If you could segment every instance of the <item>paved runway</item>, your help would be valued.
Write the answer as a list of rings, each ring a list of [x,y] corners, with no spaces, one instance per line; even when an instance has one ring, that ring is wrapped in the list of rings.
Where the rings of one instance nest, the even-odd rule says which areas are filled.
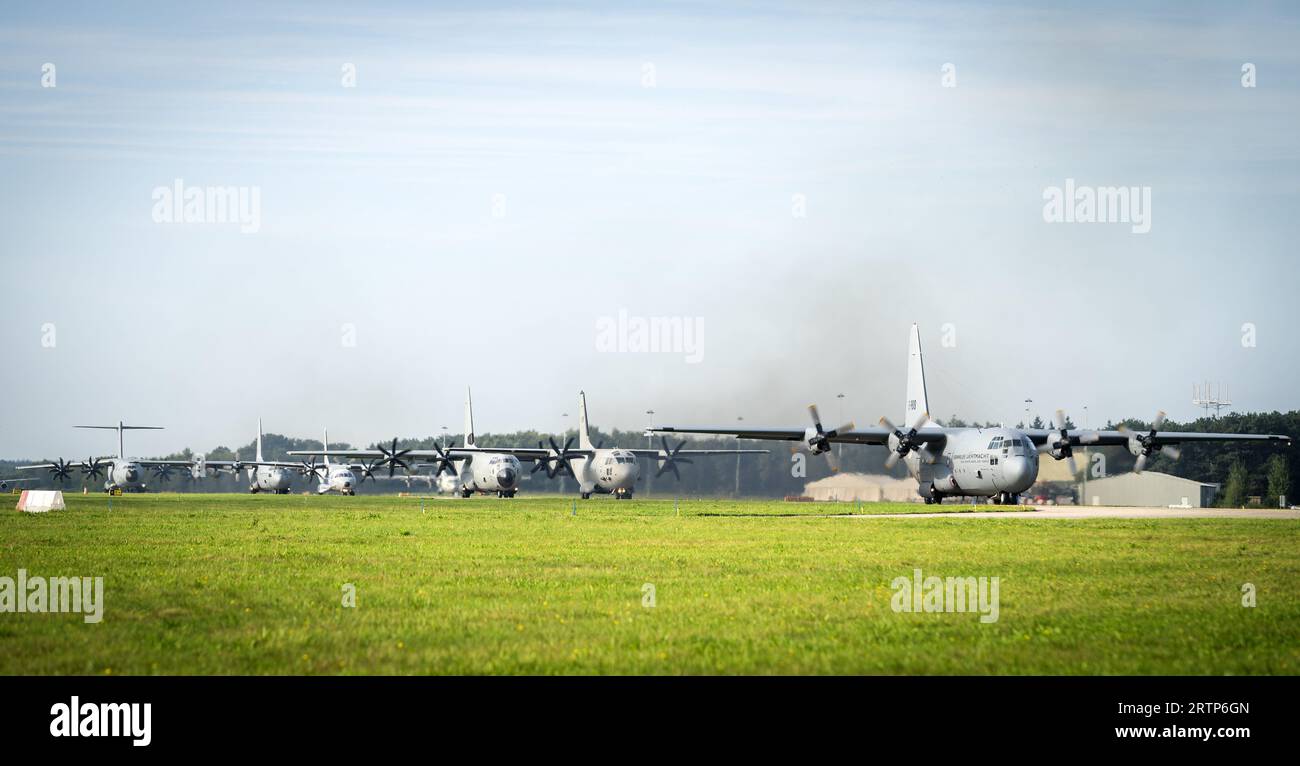
[[[950,518],[1013,519],[1061,519],[1068,520],[1105,518],[1116,519],[1195,518],[1300,519],[1300,510],[1268,509],[1165,508],[1143,507],[1041,506],[1033,506],[1031,510],[995,512],[957,512],[898,514],[848,514],[853,518]]]

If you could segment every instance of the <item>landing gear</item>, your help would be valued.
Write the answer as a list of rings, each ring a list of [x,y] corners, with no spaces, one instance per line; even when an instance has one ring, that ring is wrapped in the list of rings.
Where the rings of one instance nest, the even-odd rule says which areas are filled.
[[[461,497],[467,499],[472,495],[472,491],[468,489],[462,489],[460,492]]]
[[[255,486],[250,486],[249,490],[250,494],[256,494],[260,491],[258,487],[254,485]]]
[[[627,488],[625,489],[619,489],[614,491],[614,495],[617,500],[632,500],[633,492],[631,488]]]
[[[515,495],[515,490],[498,490],[496,493],[497,497],[507,499],[513,498]]]
[[[581,495],[581,499],[586,500],[590,499],[592,493],[588,492],[582,492]]]
[[[991,500],[992,504],[997,505],[1016,505],[1019,501],[1019,495],[1010,493],[1003,492],[992,497]]]

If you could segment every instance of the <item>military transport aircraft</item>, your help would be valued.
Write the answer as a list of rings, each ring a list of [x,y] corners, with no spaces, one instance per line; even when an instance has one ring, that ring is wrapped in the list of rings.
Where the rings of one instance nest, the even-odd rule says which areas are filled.
[[[918,494],[931,504],[947,496],[991,497],[995,504],[1018,502],[1018,496],[1035,483],[1038,473],[1040,451],[1057,460],[1069,460],[1072,473],[1077,473],[1072,450],[1079,445],[1124,446],[1136,457],[1135,471],[1140,473],[1156,450],[1176,460],[1180,443],[1215,441],[1266,441],[1289,446],[1293,438],[1285,435],[1175,432],[1159,431],[1166,414],[1158,413],[1149,431],[1138,432],[1128,429],[1070,432],[1063,411],[1057,410],[1053,429],[981,428],[946,428],[930,419],[918,326],[913,323],[910,334],[906,408],[902,428],[882,417],[878,428],[856,429],[851,422],[833,430],[824,430],[815,405],[808,407],[814,425],[807,428],[660,427],[649,429],[651,433],[728,435],[740,438],[799,442],[814,454],[827,454],[835,442],[888,446],[890,453],[884,465],[891,469],[901,458],[918,484]]]
[[[105,478],[104,488],[108,493],[117,490],[141,492],[146,490],[146,469],[152,470],[160,482],[168,482],[173,469],[183,469],[194,470],[195,460],[157,460],[130,458],[125,457],[123,433],[128,430],[163,430],[159,427],[125,425],[120,421],[116,426],[74,426],[78,428],[116,430],[118,438],[118,451],[116,457],[91,457],[84,461],[70,461],[62,459],[36,465],[18,466],[16,470],[47,470],[56,481],[62,482],[69,478],[71,470],[79,470],[86,476],[92,478]]]
[[[265,491],[277,494],[287,494],[290,490],[294,475],[316,475],[319,479],[319,469],[313,463],[301,462],[269,461],[263,459],[262,441],[263,433],[262,422],[259,417],[257,437],[255,444],[255,459],[247,461],[238,459],[237,452],[235,460],[218,460],[212,461],[201,458],[196,460],[192,470],[196,476],[205,475],[206,470],[227,471],[237,475],[242,471],[246,472],[249,483],[249,492],[254,494]]]
[[[462,446],[429,450],[399,449],[395,438],[390,448],[380,447],[374,450],[347,450],[327,452],[293,451],[293,455],[329,455],[375,460],[377,465],[388,465],[390,477],[398,466],[409,470],[412,460],[430,460],[437,476],[446,473],[459,478],[459,489],[463,498],[475,493],[496,493],[498,497],[514,497],[522,477],[521,461],[533,463],[532,474],[544,470],[550,479],[566,473],[578,482],[581,498],[588,499],[597,492],[614,495],[618,499],[630,498],[639,475],[638,456],[655,457],[659,462],[658,476],[670,470],[680,479],[677,464],[690,464],[692,456],[766,453],[766,450],[683,450],[684,442],[672,450],[664,439],[662,449],[625,449],[591,444],[584,392],[579,393],[579,414],[578,447],[573,447],[572,437],[561,446],[551,437],[549,447],[540,442],[536,448],[478,447],[475,442],[471,396],[467,390],[465,435]]]

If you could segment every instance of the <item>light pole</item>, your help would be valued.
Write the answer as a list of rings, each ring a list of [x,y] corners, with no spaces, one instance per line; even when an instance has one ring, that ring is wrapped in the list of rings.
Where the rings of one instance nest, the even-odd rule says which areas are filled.
[[[734,493],[735,497],[739,498],[740,480],[740,455],[738,452],[736,456],[735,481],[735,488]],[[739,448],[739,434],[735,438],[735,445],[738,450]],[[737,416],[738,427],[743,420],[743,416]]]
[[[656,412],[652,409],[648,409],[646,413],[648,417],[647,434],[647,449],[653,449],[653,435],[649,432],[653,427],[653,417]],[[655,461],[651,460],[647,466],[646,495],[649,496],[651,491],[654,476],[649,469],[655,465]]]

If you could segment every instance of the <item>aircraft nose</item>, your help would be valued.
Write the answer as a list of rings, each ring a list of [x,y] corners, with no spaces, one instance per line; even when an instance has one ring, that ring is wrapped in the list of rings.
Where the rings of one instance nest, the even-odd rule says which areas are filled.
[[[500,485],[504,487],[512,487],[516,479],[516,472],[511,468],[503,468],[497,475],[497,479]]]
[[[1014,492],[1022,492],[1030,487],[1035,477],[1033,467],[1030,460],[1024,457],[1013,457],[1005,460],[1003,471],[1003,480],[1007,487],[1007,491]]]

